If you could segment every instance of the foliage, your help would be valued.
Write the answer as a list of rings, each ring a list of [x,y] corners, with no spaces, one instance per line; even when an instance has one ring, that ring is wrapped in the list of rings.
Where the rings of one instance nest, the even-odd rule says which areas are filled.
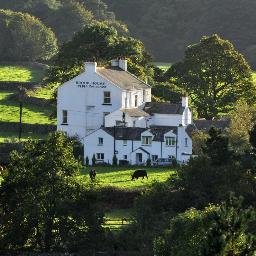
[[[210,226],[212,221],[210,219],[214,212],[217,207],[210,206],[200,211],[193,208],[189,209],[183,213],[179,214],[170,220],[170,228],[164,231],[162,235],[154,240],[154,255],[159,256],[199,256],[203,245],[206,239],[205,234],[208,230]]]
[[[49,71],[46,81],[52,83],[62,83],[72,78],[81,72],[85,61],[96,61],[100,64],[105,64],[112,59],[120,57],[120,56],[129,58],[128,63],[129,70],[133,73],[141,77],[145,76],[146,69],[145,68],[149,62],[150,58],[143,45],[141,42],[132,38],[120,36],[114,28],[104,23],[96,22],[84,27],[84,29],[76,34],[70,42],[64,44],[61,48],[59,53],[54,60],[54,64]]]
[[[19,13],[8,10],[0,10],[0,50],[1,60],[4,61],[8,60],[9,61],[25,61],[46,60],[50,59],[57,51],[57,42],[54,34],[51,29],[47,28],[40,20],[28,14]]]
[[[255,39],[255,27],[256,19],[254,12],[256,5],[255,1],[241,0],[227,0],[223,1],[215,0],[182,0],[176,1],[156,0],[104,0],[111,10],[115,12],[117,18],[123,21],[127,24],[132,35],[135,35],[144,42],[146,46],[158,61],[174,62],[179,61],[182,57],[187,45],[197,42],[203,35],[209,35],[216,33],[228,39],[234,43],[236,48],[240,50],[250,61],[255,66],[256,62]],[[237,36],[238,32],[240,36]]]
[[[112,162],[113,166],[117,166],[118,162],[118,160],[116,154],[114,154],[113,157]]]
[[[151,159],[149,157],[146,162],[146,166],[149,167],[151,166]]]
[[[192,132],[192,140],[193,150],[193,154],[198,155],[204,154],[203,153],[203,148],[207,147],[206,146],[206,142],[209,136],[206,132],[200,130],[196,130]]]
[[[202,118],[211,119],[223,113],[229,112],[234,106],[237,100],[244,100],[251,104],[254,100],[256,95],[255,87],[252,82],[251,70],[248,64],[242,55],[236,51],[234,47],[229,41],[221,39],[218,35],[214,35],[209,37],[203,37],[199,43],[188,47],[186,51],[183,61],[177,63],[172,66],[167,73],[167,77],[172,78],[177,85],[186,89],[198,114]]]
[[[229,147],[229,138],[225,135],[223,134],[221,130],[214,127],[211,127],[209,131],[209,136],[205,143],[205,147],[203,149],[204,153],[209,156],[212,161],[213,166],[214,165],[219,165],[224,164],[228,162],[231,156],[231,151]]]
[[[255,255],[256,249],[256,243],[254,231],[250,230],[253,222],[255,223],[255,209],[250,208],[244,209],[242,206],[242,198],[235,198],[232,194],[230,198],[227,202],[223,203],[219,209],[215,211],[215,213],[212,217],[213,222],[211,226],[207,235],[207,241],[202,251],[202,255],[215,255],[224,256],[229,255],[234,256],[251,255]]]
[[[93,154],[92,161],[92,162],[93,167],[96,163],[96,158],[95,154]]]
[[[88,168],[89,165],[89,160],[88,156],[86,156],[85,163]]]
[[[249,136],[249,132],[252,128],[253,124],[253,114],[252,107],[250,106],[245,102],[238,102],[235,108],[235,110],[230,113],[230,117],[231,121],[230,126],[228,130],[228,135],[230,143],[231,146],[234,151],[237,152],[241,153],[249,150],[250,148]]]
[[[53,133],[48,136],[44,142],[32,141],[25,143],[23,151],[19,153],[13,152],[11,158],[11,162],[6,175],[0,189],[1,211],[0,233],[1,238],[0,247],[14,250],[28,247],[34,250],[49,251],[58,249],[71,250],[77,250],[80,248],[94,249],[99,246],[103,232],[101,228],[102,221],[102,217],[95,205],[95,194],[87,190],[77,182],[76,177],[81,166],[73,156],[73,146],[62,133]]]

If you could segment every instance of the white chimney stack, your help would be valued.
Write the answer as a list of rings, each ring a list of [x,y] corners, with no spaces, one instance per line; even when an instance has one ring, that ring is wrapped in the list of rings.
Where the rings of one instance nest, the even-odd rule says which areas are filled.
[[[96,72],[97,64],[96,62],[85,62],[85,72],[88,73],[95,73]]]
[[[182,99],[182,107],[187,108],[188,108],[189,104],[189,99],[187,95],[185,96],[183,96]]]
[[[119,59],[119,68],[120,68],[125,71],[127,71],[128,66],[127,61],[128,60],[123,59]]]

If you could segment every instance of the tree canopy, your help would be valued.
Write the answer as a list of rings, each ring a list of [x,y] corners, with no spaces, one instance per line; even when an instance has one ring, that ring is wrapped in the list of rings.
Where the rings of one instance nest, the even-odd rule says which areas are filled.
[[[1,60],[4,61],[8,60],[21,61],[48,60],[57,52],[57,41],[55,36],[51,29],[47,28],[41,21],[34,17],[30,15],[17,12],[13,12],[9,10],[0,10],[0,50]]]
[[[222,39],[217,35],[213,35],[209,37],[203,37],[199,43],[189,46],[186,51],[184,59],[182,61],[175,64],[167,71],[167,77],[172,78],[177,85],[187,91],[198,114],[202,118],[211,119],[221,114],[226,113],[233,109],[237,101],[242,99],[250,103],[254,102],[256,95],[256,89],[252,81],[251,71],[250,67],[242,55],[238,52],[235,49],[231,42]]]
[[[149,67],[150,56],[140,41],[130,37],[126,37],[119,35],[116,29],[102,22],[95,22],[87,26],[85,26],[83,30],[77,33],[71,41],[64,44],[57,55],[54,60],[53,65],[49,71],[47,81],[50,82],[57,82],[62,83],[72,78],[79,73],[83,69],[85,61],[96,61],[101,65],[107,65],[110,60],[119,57],[128,57],[129,70],[133,73],[143,78]]]

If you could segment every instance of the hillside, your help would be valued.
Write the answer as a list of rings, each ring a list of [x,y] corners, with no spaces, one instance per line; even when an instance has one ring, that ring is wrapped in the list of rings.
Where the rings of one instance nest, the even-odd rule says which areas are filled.
[[[256,2],[248,0],[227,0],[223,1],[217,0],[173,0],[169,1],[161,0],[156,1],[152,0],[104,0],[108,5],[111,10],[115,12],[117,19],[121,20],[127,24],[132,35],[142,40],[154,56],[157,61],[170,61],[175,62],[182,57],[186,46],[198,42],[202,36],[216,33],[226,39],[231,40],[237,49],[243,53],[254,67],[256,66],[256,36],[255,29],[256,17],[254,14],[256,7]]]

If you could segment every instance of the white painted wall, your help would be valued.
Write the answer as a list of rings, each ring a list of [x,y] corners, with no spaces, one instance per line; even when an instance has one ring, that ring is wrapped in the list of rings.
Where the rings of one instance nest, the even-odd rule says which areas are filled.
[[[187,162],[191,156],[188,154],[192,154],[192,141],[186,132],[184,127],[179,127],[177,135],[172,132],[171,131],[165,134],[165,137],[175,137],[177,142],[177,146],[170,146],[166,145],[166,141],[153,141],[151,145],[142,145],[142,140],[136,141],[128,140],[125,146],[123,140],[116,140],[116,155],[118,160],[125,160],[124,156],[126,155],[128,160],[132,165],[136,165],[136,153],[138,153],[137,149],[142,148],[150,153],[150,157],[152,160],[152,155],[156,155],[160,158],[168,158],[173,155],[180,163]],[[84,141],[85,145],[85,157],[88,156],[91,164],[91,160],[94,154],[100,153],[104,153],[105,157],[104,162],[111,163],[112,165],[112,161],[114,153],[114,138],[107,133],[101,129],[100,129],[85,137]],[[142,151],[143,155],[143,162],[145,165],[149,155]],[[104,141],[103,145],[99,146],[98,143],[98,138],[101,137],[105,140]],[[145,136],[149,136],[153,135],[148,131],[146,131],[141,135]],[[185,140],[187,137],[187,147],[185,144]]]

